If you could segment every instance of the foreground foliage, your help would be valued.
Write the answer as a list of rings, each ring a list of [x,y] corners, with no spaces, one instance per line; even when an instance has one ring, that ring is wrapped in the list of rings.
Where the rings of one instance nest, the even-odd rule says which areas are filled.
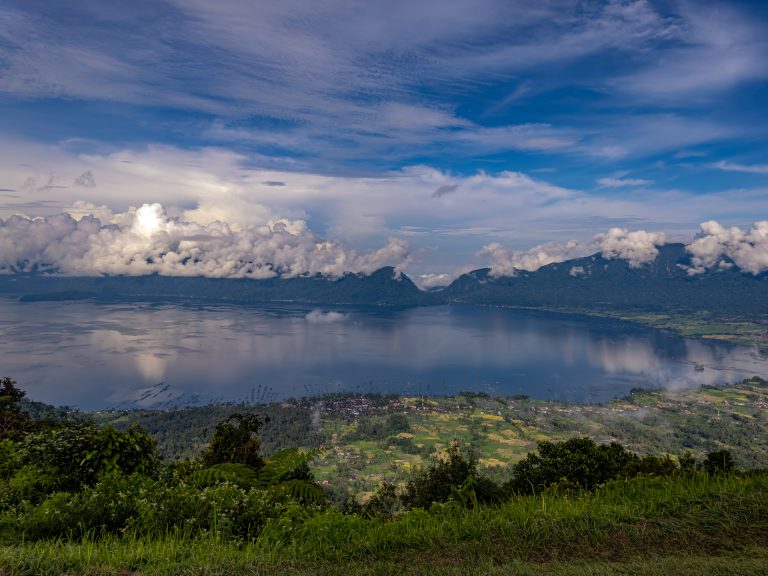
[[[613,481],[595,493],[568,494],[556,493],[516,497],[500,505],[468,508],[455,503],[407,512],[390,521],[340,513],[333,509],[285,507],[280,517],[269,517],[257,539],[247,542],[228,541],[216,533],[194,537],[172,531],[154,536],[129,534],[71,542],[56,540],[0,548],[0,563],[14,574],[115,574],[134,570],[141,574],[194,573],[198,574],[353,573],[494,573],[501,574],[534,573],[592,574],[639,573],[643,570],[623,572],[613,563],[621,561],[637,567],[676,568],[665,573],[719,573],[727,574],[736,565],[744,566],[743,574],[760,574],[768,565],[768,502],[763,496],[768,486],[768,475],[761,473],[746,476],[697,474],[672,478],[641,478]],[[731,554],[731,561],[718,561],[720,554]]]
[[[319,451],[287,448],[263,458],[258,433],[264,421],[255,415],[233,414],[218,425],[209,445],[197,459],[162,465],[151,437],[137,426],[121,431],[80,421],[49,421],[44,425],[26,420],[18,406],[24,395],[6,378],[0,413],[13,414],[20,427],[0,441],[0,574],[123,574],[134,570],[142,574],[198,573],[202,574],[347,573],[351,570],[373,573],[476,573],[534,573],[534,564],[546,564],[551,573],[613,573],[606,561],[642,562],[651,555],[669,556],[670,565],[658,564],[660,571],[675,565],[679,573],[718,569],[716,556],[740,550],[745,574],[761,572],[768,547],[768,471],[738,471],[729,450],[715,450],[700,460],[689,454],[676,460],[666,455],[638,456],[616,443],[600,444],[586,437],[538,444],[538,449],[510,467],[511,477],[502,485],[480,471],[476,453],[456,441],[424,467],[415,470],[402,486],[385,481],[367,502],[348,500],[342,507],[331,504],[310,468]],[[404,418],[390,418],[374,431],[381,435],[408,428]],[[698,558],[690,563],[682,556],[696,553]]]

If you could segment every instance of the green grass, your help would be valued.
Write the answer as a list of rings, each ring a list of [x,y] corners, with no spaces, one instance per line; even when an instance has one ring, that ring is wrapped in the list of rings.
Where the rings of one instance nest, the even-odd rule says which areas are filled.
[[[80,542],[47,541],[0,547],[0,565],[8,575],[83,574],[139,574],[144,575],[201,574],[565,574],[766,574],[768,565],[768,473],[756,473],[749,476],[649,478],[613,483],[592,495],[547,495],[514,499],[498,507],[467,509],[449,505],[409,512],[393,521],[369,520],[332,511],[291,519],[285,517],[268,525],[256,541],[244,544],[223,542],[214,536],[192,539],[174,535],[153,539],[128,535]]]

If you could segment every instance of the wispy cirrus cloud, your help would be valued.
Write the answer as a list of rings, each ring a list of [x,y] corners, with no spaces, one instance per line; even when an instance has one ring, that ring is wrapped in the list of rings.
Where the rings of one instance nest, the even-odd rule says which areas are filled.
[[[612,83],[617,89],[630,93],[639,100],[647,101],[686,98],[693,102],[710,98],[741,84],[768,79],[768,42],[765,35],[765,22],[751,17],[747,10],[732,3],[718,2],[707,3],[686,1],[680,3],[674,31],[669,38],[674,41],[661,53],[650,53],[645,56],[643,64],[629,74],[616,78]]]
[[[597,180],[597,183],[601,186],[607,188],[617,188],[630,187],[647,186],[653,184],[652,180],[632,178],[626,178],[624,173],[610,177],[604,177]]]
[[[720,170],[756,174],[768,174],[768,164],[752,164],[752,165],[736,163],[726,160],[722,160],[713,164],[713,167]]]
[[[627,92],[655,103],[658,94],[709,94],[763,78],[766,69],[764,25],[741,7],[681,4],[676,12],[664,12],[645,0],[574,3],[562,1],[542,3],[456,0],[357,4],[353,10],[342,0],[320,2],[170,1],[134,3],[129,10],[112,2],[85,2],[44,8],[35,2],[0,8],[1,93],[20,99],[61,98],[113,102],[209,115],[206,121],[188,119],[198,140],[258,148],[269,153],[300,157],[307,166],[330,161],[337,169],[346,163],[395,165],[447,153],[461,159],[501,153],[586,153],[610,160],[738,136],[750,125],[700,119],[679,110],[662,114],[676,138],[647,138],[648,111],[624,111],[611,117],[591,108],[588,99],[562,108],[552,119],[538,112],[522,121],[509,115],[510,108],[568,86],[600,92],[618,110]],[[592,127],[573,120],[575,111],[582,118],[596,117]]]
[[[204,227],[219,219],[238,229],[263,225],[276,218],[307,221],[319,236],[339,238],[361,252],[380,246],[390,235],[412,239],[424,274],[442,274],[473,258],[481,247],[497,241],[512,253],[553,240],[563,245],[572,237],[583,243],[610,227],[655,229],[655,223],[674,234],[690,234],[700,222],[714,218],[739,226],[768,207],[764,188],[722,183],[711,170],[763,174],[763,164],[738,164],[730,158],[756,158],[755,143],[764,141],[768,125],[762,101],[766,83],[768,15],[755,4],[717,1],[658,3],[642,0],[550,0],[543,2],[488,0],[395,0],[391,2],[207,0],[140,0],[128,4],[107,0],[56,3],[31,0],[0,4],[0,182],[12,192],[3,192],[0,213],[48,216],[79,201],[121,213],[140,204],[162,202],[171,218],[181,217]]]

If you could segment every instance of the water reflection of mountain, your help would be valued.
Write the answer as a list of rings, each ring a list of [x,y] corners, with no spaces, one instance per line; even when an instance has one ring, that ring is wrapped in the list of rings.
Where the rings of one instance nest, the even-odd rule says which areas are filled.
[[[604,400],[628,392],[631,387],[678,387],[738,380],[756,374],[768,377],[768,363],[748,347],[710,341],[685,340],[663,332],[611,320],[458,305],[394,310],[347,309],[204,307],[116,305],[102,306],[84,303],[38,303],[34,308],[0,300],[4,369],[27,387],[34,398],[71,404],[73,396],[84,408],[129,402],[142,405],[205,402],[212,399],[249,399],[260,385],[259,394],[277,398],[343,390],[445,394],[469,389],[572,400]],[[155,388],[162,381],[164,389]]]

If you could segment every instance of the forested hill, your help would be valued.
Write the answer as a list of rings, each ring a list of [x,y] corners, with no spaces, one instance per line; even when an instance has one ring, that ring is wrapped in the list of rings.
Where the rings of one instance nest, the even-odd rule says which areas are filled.
[[[441,293],[447,300],[470,303],[530,307],[568,308],[587,308],[595,310],[668,311],[713,311],[743,315],[768,315],[768,274],[754,275],[742,272],[734,266],[727,269],[709,270],[702,274],[689,275],[684,267],[690,262],[683,244],[669,244],[659,248],[659,254],[653,262],[633,268],[623,259],[606,259],[599,253],[586,257],[545,266],[534,272],[518,271],[515,276],[493,276],[489,268],[476,270],[461,276]]]
[[[83,277],[57,276],[45,274],[24,274],[0,276],[0,294],[16,295],[26,302],[38,301],[91,299],[102,302],[127,301],[178,301],[253,304],[268,302],[288,302],[322,304],[394,305],[410,306],[434,303],[435,297],[419,290],[406,274],[398,274],[392,267],[384,267],[369,275],[349,273],[337,279],[321,276],[262,279],[231,279],[196,277],[173,277],[156,275]]]
[[[534,272],[518,271],[512,276],[496,276],[487,268],[464,274],[442,291],[423,292],[405,275],[388,266],[368,275],[350,273],[336,279],[320,276],[264,279],[229,279],[194,277],[136,276],[71,277],[46,274],[0,275],[0,294],[19,296],[22,301],[91,299],[103,302],[120,301],[181,301],[250,304],[273,302],[401,306],[431,305],[452,302],[525,307],[640,312],[713,312],[757,319],[768,314],[768,273],[755,275],[741,271],[734,265],[694,275],[686,273],[689,257],[683,244],[669,244],[659,248],[659,254],[653,262],[633,268],[625,259],[606,259],[600,253],[545,266]]]

